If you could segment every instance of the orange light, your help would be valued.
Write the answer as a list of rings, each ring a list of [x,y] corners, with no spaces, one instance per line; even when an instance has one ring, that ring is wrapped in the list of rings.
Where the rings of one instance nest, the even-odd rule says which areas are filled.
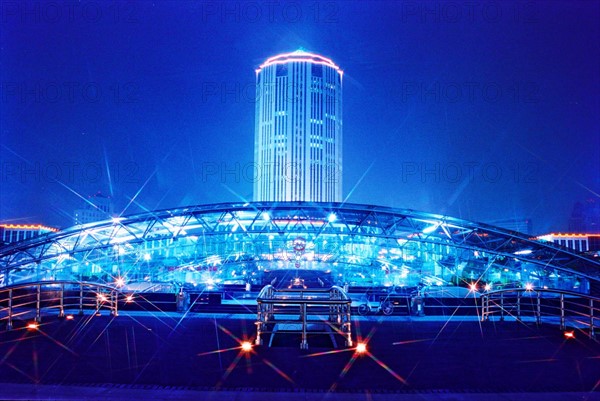
[[[38,230],[45,230],[53,232],[57,232],[60,231],[56,228],[46,226],[39,224],[29,224],[31,225],[23,224],[0,224],[0,227],[8,229],[17,229]]]
[[[73,320],[74,318],[74,316],[72,315],[68,315],[64,318],[66,318],[66,320]]]
[[[469,288],[471,292],[477,292],[477,285],[473,283],[469,285]]]
[[[248,352],[252,350],[252,343],[248,341],[245,341],[241,343],[241,348],[244,352]]]
[[[106,302],[107,300],[106,296],[103,294],[97,294],[97,297],[100,302]]]
[[[567,339],[573,339],[575,338],[575,334],[574,331],[565,331],[564,333],[564,337]]]
[[[363,354],[367,352],[367,350],[366,343],[364,343],[360,342],[362,343],[357,343],[356,348],[356,353],[359,354]]]
[[[26,327],[27,329],[32,330],[37,330],[39,327],[38,323],[32,322],[33,323],[29,323]]]
[[[133,295],[127,295],[126,298],[126,303],[130,303],[133,302]]]
[[[576,233],[552,233],[549,235],[556,237],[562,237],[560,238],[569,237],[581,237],[594,236],[594,234]]]

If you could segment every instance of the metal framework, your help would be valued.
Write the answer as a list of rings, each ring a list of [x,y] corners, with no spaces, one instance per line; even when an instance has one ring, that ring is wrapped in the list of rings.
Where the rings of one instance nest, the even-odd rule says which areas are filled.
[[[510,284],[524,286],[529,282],[539,288],[547,287],[589,293],[590,283],[599,281],[600,263],[563,247],[537,241],[522,234],[486,225],[434,214],[366,205],[293,202],[277,203],[214,204],[149,212],[71,228],[0,248],[0,286],[41,281],[69,280],[95,282],[140,289],[145,285],[164,283],[210,287],[222,285],[269,284],[260,280],[267,271],[283,268],[319,269],[330,274],[330,285],[369,287],[432,285],[464,285],[468,282],[500,286]]]

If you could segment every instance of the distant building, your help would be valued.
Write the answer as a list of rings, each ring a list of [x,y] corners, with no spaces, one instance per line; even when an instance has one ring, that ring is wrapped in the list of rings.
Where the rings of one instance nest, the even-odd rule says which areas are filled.
[[[255,165],[257,170],[254,182],[254,201],[279,201],[342,202],[342,79],[343,71],[331,60],[322,56],[299,50],[291,53],[282,54],[269,58],[256,70],[257,94],[255,125]]]
[[[0,224],[0,245],[5,245],[24,240],[36,237],[43,234],[60,231],[56,228],[50,227],[39,224],[26,225],[22,224]]]
[[[111,198],[103,195],[100,192],[92,196],[89,196],[83,207],[76,209],[74,213],[74,221],[75,225],[85,224],[109,219],[113,216],[114,210]]]
[[[525,218],[520,218],[516,219],[510,219],[498,220],[492,221],[487,224],[489,224],[509,230],[531,235],[533,231],[532,223],[531,219]]]
[[[579,252],[595,252],[600,251],[600,234],[564,233],[566,234],[558,233],[559,234],[552,233],[546,235],[538,236],[537,239],[541,241],[552,242],[555,244],[563,246]]]
[[[582,203],[583,202],[577,202],[574,206],[569,222],[569,231],[579,233],[600,233],[600,202],[596,199],[591,198]]]

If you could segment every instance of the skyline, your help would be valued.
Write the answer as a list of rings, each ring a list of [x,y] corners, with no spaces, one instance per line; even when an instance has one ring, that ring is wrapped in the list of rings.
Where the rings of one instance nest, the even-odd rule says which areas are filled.
[[[591,38],[599,36],[600,5],[595,2],[532,2],[523,7],[501,3],[482,3],[469,14],[462,3],[432,2],[365,3],[351,2],[282,3],[281,9],[263,9],[264,3],[213,2],[195,3],[110,3],[88,2],[71,13],[62,12],[57,21],[40,2],[24,2],[34,13],[21,13],[12,2],[2,2],[1,77],[0,221],[67,227],[84,197],[100,191],[114,198],[117,210],[125,214],[188,205],[251,200],[253,183],[247,176],[253,162],[255,69],[270,56],[303,47],[332,59],[344,69],[344,201],[427,211],[475,221],[532,218],[536,233],[566,230],[573,204],[600,194],[600,50]],[[246,4],[255,4],[262,13],[253,15]],[[495,4],[501,13],[494,15],[486,5]],[[432,5],[431,9],[419,9],[420,4]]]

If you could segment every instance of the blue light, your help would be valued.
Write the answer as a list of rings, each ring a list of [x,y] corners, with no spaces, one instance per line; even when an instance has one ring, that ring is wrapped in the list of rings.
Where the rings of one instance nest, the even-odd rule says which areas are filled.
[[[337,217],[335,213],[330,213],[327,218],[329,223],[332,223],[336,221],[337,219]]]
[[[423,234],[428,234],[433,232],[436,231],[439,226],[439,224],[434,224],[434,225],[427,227],[424,229],[422,231]]]
[[[528,255],[532,253],[533,251],[530,249],[524,249],[526,250],[521,250],[513,253],[516,255]]]

